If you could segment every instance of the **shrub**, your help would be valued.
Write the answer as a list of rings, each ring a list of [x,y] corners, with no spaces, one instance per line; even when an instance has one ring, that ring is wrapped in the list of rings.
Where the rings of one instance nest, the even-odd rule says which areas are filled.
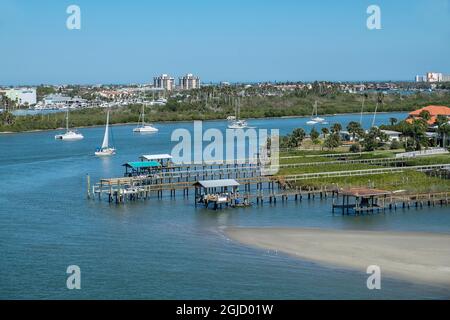
[[[361,151],[361,147],[360,144],[356,143],[350,146],[350,152],[357,153],[359,153]]]

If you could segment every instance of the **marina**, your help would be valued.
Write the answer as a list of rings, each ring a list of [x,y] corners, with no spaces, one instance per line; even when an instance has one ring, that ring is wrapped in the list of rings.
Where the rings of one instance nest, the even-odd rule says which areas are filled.
[[[106,298],[117,298],[120,286],[120,295],[132,298],[188,298],[194,296],[201,298],[253,298],[346,297],[371,298],[374,294],[361,286],[361,280],[351,271],[334,272],[325,267],[264,250],[253,250],[226,239],[222,231],[228,228],[246,226],[266,228],[271,226],[308,227],[342,230],[354,229],[404,231],[449,232],[450,218],[444,197],[436,193],[429,207],[427,196],[419,194],[422,203],[415,204],[412,194],[405,206],[398,200],[397,209],[356,214],[350,210],[348,215],[338,208],[332,213],[332,204],[342,204],[342,195],[338,195],[335,187],[321,190],[312,188],[293,189],[292,181],[279,181],[275,177],[259,175],[257,164],[235,164],[229,163],[219,167],[206,163],[174,170],[166,169],[170,165],[170,132],[179,127],[192,128],[190,123],[158,124],[159,134],[149,136],[133,135],[133,126],[114,126],[115,145],[119,151],[112,157],[94,157],[93,149],[104,137],[105,127],[82,128],[85,139],[76,143],[60,144],[53,140],[53,131],[0,136],[0,147],[8,150],[8,156],[0,155],[2,186],[0,216],[1,241],[6,244],[3,265],[9,276],[2,278],[3,294],[9,297],[75,297],[88,299],[101,295]],[[239,184],[239,201],[235,204],[218,204],[217,211],[213,202],[195,204],[195,181],[235,179]],[[143,179],[138,172],[125,176],[127,162],[158,161],[161,165],[160,177],[150,181],[148,198],[144,192],[128,193],[122,202],[109,201],[109,190],[126,189],[134,183],[138,189]],[[427,297],[448,298],[448,290],[423,285],[413,290],[408,283],[385,277],[383,297],[402,298]],[[83,290],[71,293],[60,285],[67,263],[79,263],[86,276],[105,279],[103,284],[84,282]],[[306,126],[306,118],[253,120],[259,128],[278,127],[284,135],[299,126]],[[36,281],[25,281],[19,291],[10,279],[36,279],[29,274],[30,260],[34,268],[45,270]],[[205,129],[215,127],[225,130],[228,122],[204,122]],[[345,291],[336,286],[336,291],[330,292],[328,282],[345,283]],[[347,115],[327,118],[331,121],[352,120]],[[324,156],[329,161],[345,161],[335,155]],[[392,115],[378,115],[377,121],[384,121]],[[98,191],[102,182],[101,201],[98,193],[92,193],[93,187]],[[23,175],[24,168],[33,166],[33,170]],[[123,274],[127,274],[127,286],[121,280]],[[305,292],[297,289],[306,286],[312,288]],[[244,202],[243,195],[249,195],[248,205]],[[212,269],[221,271],[220,280]],[[222,190],[208,191],[213,196]],[[42,286],[52,289],[43,293]],[[92,199],[86,200],[88,189]],[[305,168],[320,167],[317,163]],[[193,282],[203,283],[193,288]],[[87,189],[88,174],[91,186]],[[18,195],[26,195],[16,202]],[[371,122],[371,116],[362,119]],[[15,183],[20,175],[21,183]],[[245,189],[250,181],[250,190]],[[214,287],[222,290],[207,290]]]

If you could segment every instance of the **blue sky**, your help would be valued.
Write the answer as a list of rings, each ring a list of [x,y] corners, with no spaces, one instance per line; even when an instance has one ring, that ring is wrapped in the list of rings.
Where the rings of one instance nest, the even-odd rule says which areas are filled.
[[[149,83],[155,74],[168,73],[176,77],[188,72],[198,74],[204,82],[243,81],[380,80],[412,80],[415,75],[433,71],[450,74],[450,0],[371,0],[314,1],[284,0],[194,0],[190,1],[118,0],[27,1],[23,0],[1,0],[0,5],[0,84],[79,83]],[[382,30],[370,30],[366,29],[367,7],[375,3],[381,7]],[[66,9],[71,3],[81,7],[81,30],[67,30],[66,25]]]

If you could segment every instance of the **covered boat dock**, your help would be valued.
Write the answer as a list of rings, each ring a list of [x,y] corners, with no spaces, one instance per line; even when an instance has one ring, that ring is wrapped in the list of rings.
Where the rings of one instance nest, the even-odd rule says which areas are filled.
[[[236,201],[238,194],[238,190],[240,183],[233,179],[221,179],[219,180],[209,180],[199,181],[193,184],[195,188],[195,204],[203,203],[207,209],[211,202],[215,210],[216,209],[224,204],[227,205],[233,204],[233,200]]]
[[[160,163],[162,167],[167,167],[171,166],[172,162],[172,156],[168,154],[155,154],[151,155],[142,155],[139,159],[143,162],[148,162],[155,161]]]
[[[126,177],[130,177],[142,175],[146,175],[151,174],[157,172],[161,168],[161,164],[159,162],[155,161],[145,161],[141,162],[128,162],[122,165],[125,167],[125,172],[124,176]]]
[[[386,208],[387,204],[391,203],[386,201],[388,196],[392,196],[392,192],[384,190],[368,188],[349,188],[347,189],[342,189],[337,193],[342,196],[342,204],[335,203],[338,201],[333,202],[332,210],[334,214],[336,208],[342,209],[342,214],[348,214],[351,212],[358,214],[366,212],[373,212],[383,210],[383,212]]]

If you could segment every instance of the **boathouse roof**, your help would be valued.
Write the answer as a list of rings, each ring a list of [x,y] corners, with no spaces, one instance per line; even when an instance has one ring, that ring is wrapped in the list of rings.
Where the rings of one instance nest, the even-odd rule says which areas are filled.
[[[233,179],[222,179],[220,180],[213,180],[199,181],[195,183],[194,182],[194,186],[200,186],[204,188],[226,187],[232,187],[241,185],[235,180]]]
[[[379,196],[388,195],[392,193],[389,191],[377,189],[369,188],[365,188],[361,187],[363,188],[353,188],[343,189],[341,190],[341,194],[349,196],[360,197],[366,197]]]
[[[144,168],[159,167],[162,165],[159,162],[155,161],[146,161],[144,162],[128,162],[123,165],[124,166],[134,169]]]
[[[147,161],[156,160],[168,159],[172,159],[172,156],[168,154],[155,154],[151,155],[142,155],[141,158],[147,160]]]

